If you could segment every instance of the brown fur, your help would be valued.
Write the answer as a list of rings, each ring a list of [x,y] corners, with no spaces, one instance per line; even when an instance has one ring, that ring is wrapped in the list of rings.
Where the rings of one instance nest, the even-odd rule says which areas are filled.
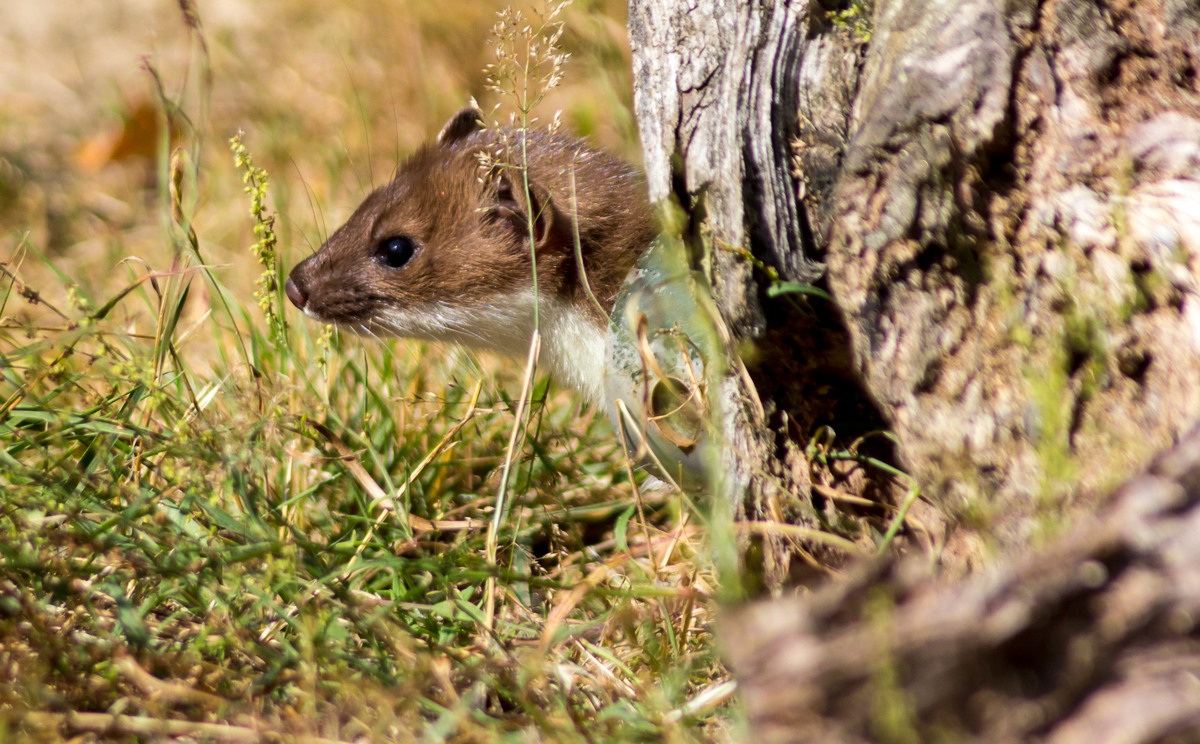
[[[440,306],[469,308],[485,304],[498,295],[532,287],[532,273],[527,222],[530,211],[534,212],[539,297],[561,299],[583,308],[592,308],[579,282],[574,250],[570,171],[574,167],[578,205],[578,229],[588,280],[601,303],[609,310],[624,277],[657,232],[640,174],[622,161],[577,139],[543,131],[529,132],[526,145],[532,209],[526,204],[522,170],[509,164],[522,162],[518,130],[481,130],[474,110],[464,109],[447,124],[437,142],[419,149],[400,168],[391,183],[374,191],[319,251],[293,268],[288,283],[288,297],[316,319],[367,329],[383,307],[413,311]],[[417,247],[412,259],[401,269],[388,268],[375,257],[380,242],[397,235],[411,239]],[[494,168],[480,167],[480,151],[492,153]],[[599,313],[590,314],[599,325]]]

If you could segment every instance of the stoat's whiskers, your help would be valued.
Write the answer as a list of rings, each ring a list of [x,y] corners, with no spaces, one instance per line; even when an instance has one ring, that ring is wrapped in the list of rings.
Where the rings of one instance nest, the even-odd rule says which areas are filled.
[[[368,335],[377,340],[382,340],[371,328],[368,324],[360,324],[359,328],[360,327],[364,335]],[[373,321],[370,325],[374,325]]]

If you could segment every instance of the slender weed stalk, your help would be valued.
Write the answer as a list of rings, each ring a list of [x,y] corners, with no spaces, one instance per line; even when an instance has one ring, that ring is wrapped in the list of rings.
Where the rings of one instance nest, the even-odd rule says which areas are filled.
[[[500,20],[493,26],[491,43],[495,50],[496,62],[487,65],[487,88],[508,99],[516,110],[512,114],[520,151],[519,161],[507,164],[521,173],[525,205],[532,205],[529,176],[528,138],[530,126],[538,121],[532,114],[549,92],[561,83],[569,54],[560,51],[559,45],[564,29],[564,22],[557,19],[572,0],[560,0],[541,11],[535,9],[533,19],[527,19],[522,12],[510,6],[499,12]],[[534,228],[537,216],[531,213],[528,220],[528,237],[530,242],[533,288],[536,298],[538,288]],[[535,333],[538,328],[540,302],[535,302],[534,313]],[[551,123],[551,131],[561,123],[560,111]]]
[[[535,10],[533,20],[528,19],[510,5],[499,13],[500,18],[492,29],[493,37],[489,42],[494,48],[496,61],[486,66],[487,87],[511,102],[514,108],[510,126],[518,140],[519,160],[511,162],[512,144],[508,139],[509,130],[497,128],[503,147],[505,163],[488,162],[487,153],[482,154],[481,168],[500,167],[519,171],[526,212],[533,297],[533,329],[520,400],[517,405],[515,427],[507,448],[486,547],[487,565],[495,565],[499,532],[506,512],[511,466],[521,440],[519,433],[527,429],[531,408],[527,401],[541,348],[540,311],[541,300],[538,283],[535,227],[540,215],[534,214],[529,172],[529,127],[536,122],[533,112],[549,92],[561,83],[568,55],[558,49],[565,25],[558,18],[571,0],[560,0],[543,10]],[[485,624],[490,628],[494,618],[495,579],[488,579]],[[561,119],[556,115],[551,127],[556,127]]]
[[[280,268],[276,249],[278,240],[274,228],[275,216],[270,214],[266,205],[267,193],[270,181],[265,169],[254,165],[252,157],[242,141],[242,134],[240,130],[230,141],[236,167],[241,170],[246,193],[251,195],[251,214],[255,220],[254,234],[257,240],[250,249],[264,269],[256,283],[258,287],[255,296],[260,309],[266,318],[273,339],[278,343],[286,340],[286,322],[279,309],[280,283]]]

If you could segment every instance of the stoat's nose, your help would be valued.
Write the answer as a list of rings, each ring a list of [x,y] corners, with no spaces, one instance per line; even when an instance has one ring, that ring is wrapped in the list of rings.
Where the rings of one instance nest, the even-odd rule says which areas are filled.
[[[290,276],[285,283],[285,292],[289,300],[300,310],[304,310],[308,300],[307,294]]]

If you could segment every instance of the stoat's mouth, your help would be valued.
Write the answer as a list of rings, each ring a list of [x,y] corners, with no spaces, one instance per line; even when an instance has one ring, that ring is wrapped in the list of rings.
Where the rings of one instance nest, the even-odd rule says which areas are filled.
[[[309,306],[302,309],[303,314],[309,319],[321,323],[342,326],[348,326],[357,323],[361,319],[339,313],[320,312]],[[367,320],[365,316],[361,320]]]
[[[362,319],[354,320],[341,319],[335,320],[323,320],[322,322],[332,325],[340,331],[351,333],[359,337],[373,339],[379,341],[396,338],[397,334],[390,328],[369,317],[363,317]]]
[[[368,313],[357,314],[335,313],[318,311],[310,304],[301,309],[302,313],[309,319],[318,323],[335,326],[338,330],[351,332],[358,336],[375,338],[390,337],[395,335],[392,330]]]

